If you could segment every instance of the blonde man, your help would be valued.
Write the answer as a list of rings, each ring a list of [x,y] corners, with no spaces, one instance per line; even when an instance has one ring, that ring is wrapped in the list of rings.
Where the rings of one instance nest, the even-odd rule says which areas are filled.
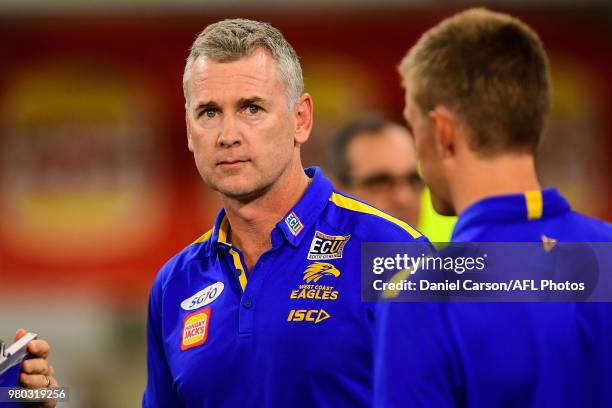
[[[458,242],[537,242],[542,253],[556,242],[612,242],[612,227],[608,223],[588,218],[573,211],[556,189],[542,189],[535,172],[534,159],[550,105],[551,93],[547,56],[536,33],[517,18],[483,9],[472,9],[452,16],[426,32],[399,65],[405,91],[405,118],[414,138],[424,180],[430,188],[434,207],[441,214],[459,215],[451,240]],[[398,303],[381,304],[378,353],[376,357],[375,406],[549,407],[610,406],[612,349],[607,338],[612,331],[610,303]]]

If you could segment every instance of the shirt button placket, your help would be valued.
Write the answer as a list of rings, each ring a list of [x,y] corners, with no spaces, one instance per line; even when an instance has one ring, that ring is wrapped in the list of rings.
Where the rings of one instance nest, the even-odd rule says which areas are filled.
[[[251,296],[246,296],[243,302],[243,306],[248,309],[250,309],[253,305],[253,301]]]

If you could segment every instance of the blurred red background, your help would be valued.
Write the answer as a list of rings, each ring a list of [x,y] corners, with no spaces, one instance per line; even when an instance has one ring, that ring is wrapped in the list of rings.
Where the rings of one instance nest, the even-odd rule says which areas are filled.
[[[315,130],[303,153],[306,164],[325,166],[322,160],[329,138],[346,122],[369,111],[383,112],[401,121],[403,96],[395,66],[419,35],[453,10],[445,9],[395,9],[352,11],[297,11],[240,14],[108,12],[83,14],[17,15],[0,17],[2,60],[0,67],[0,285],[3,289],[19,287],[35,279],[67,289],[93,288],[121,304],[144,305],[151,282],[164,261],[209,229],[219,205],[216,196],[202,184],[186,146],[182,88],[181,84],[184,62],[195,35],[212,21],[237,16],[269,21],[283,32],[302,58],[307,92],[313,93],[315,104]],[[612,219],[610,164],[612,125],[612,58],[610,51],[611,27],[599,13],[572,10],[529,9],[510,11],[537,29],[551,56],[555,89],[554,109],[541,156],[540,172],[545,185],[556,184],[582,212],[608,220]]]

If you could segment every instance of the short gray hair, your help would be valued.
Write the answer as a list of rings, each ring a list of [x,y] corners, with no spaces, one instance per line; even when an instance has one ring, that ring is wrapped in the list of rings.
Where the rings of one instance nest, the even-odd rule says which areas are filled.
[[[255,50],[263,48],[271,54],[277,65],[278,74],[285,85],[289,108],[293,107],[304,92],[304,86],[302,72],[298,57],[293,47],[289,44],[280,31],[267,23],[244,19],[227,19],[209,25],[198,35],[190,49],[183,75],[183,89],[185,98],[188,102],[188,91],[187,87],[192,66],[197,59],[202,56],[218,62],[232,62],[251,55]]]

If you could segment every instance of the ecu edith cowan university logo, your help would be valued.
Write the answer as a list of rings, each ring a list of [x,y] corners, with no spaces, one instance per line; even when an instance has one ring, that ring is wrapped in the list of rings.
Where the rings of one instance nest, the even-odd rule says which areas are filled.
[[[309,250],[307,258],[309,260],[319,260],[338,259],[342,258],[343,250],[351,236],[337,236],[325,234],[319,231],[316,231]]]
[[[300,220],[294,212],[292,212],[285,218],[285,222],[288,227],[293,235],[296,236],[301,232],[304,227],[304,226]]]

